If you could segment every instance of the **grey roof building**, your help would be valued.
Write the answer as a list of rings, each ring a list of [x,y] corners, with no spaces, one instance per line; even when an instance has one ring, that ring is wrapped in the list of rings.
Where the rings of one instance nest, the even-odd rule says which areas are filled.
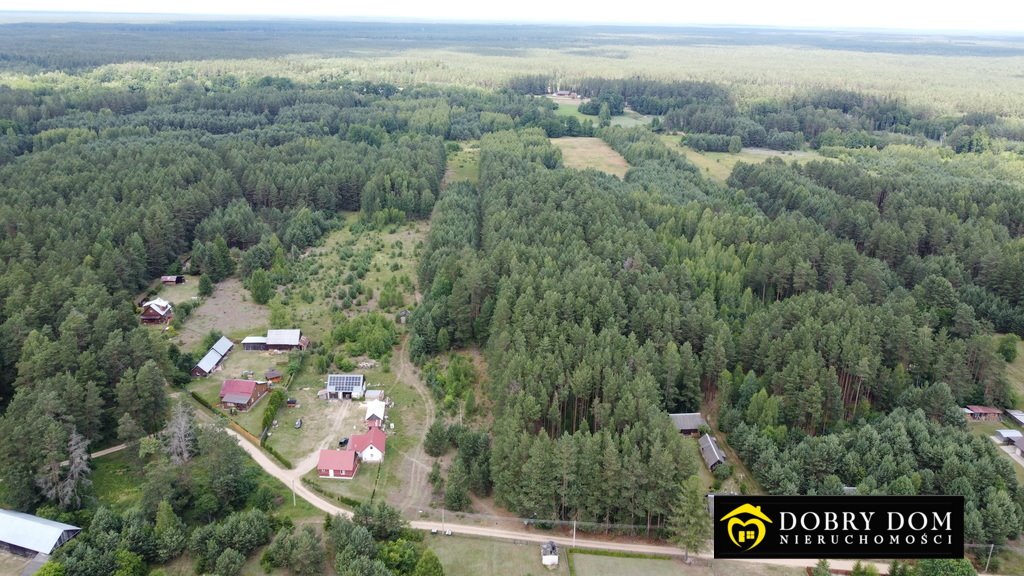
[[[699,443],[701,454],[709,470],[713,470],[719,465],[725,462],[726,458],[725,455],[717,445],[715,438],[707,434],[703,434],[699,439]]]
[[[77,535],[81,529],[75,526],[70,525],[24,513],[0,509],[0,546],[22,555],[49,554],[55,549]]]
[[[211,349],[217,352],[222,356],[225,356],[233,348],[234,344],[231,340],[226,337],[222,336],[213,346]]]
[[[700,413],[680,413],[678,414],[670,414],[669,416],[674,426],[680,433],[687,434],[695,434],[701,426],[707,426],[707,422]]]
[[[325,392],[328,397],[339,398],[362,398],[365,393],[365,384],[364,375],[360,374],[332,374],[327,376],[327,379]]]

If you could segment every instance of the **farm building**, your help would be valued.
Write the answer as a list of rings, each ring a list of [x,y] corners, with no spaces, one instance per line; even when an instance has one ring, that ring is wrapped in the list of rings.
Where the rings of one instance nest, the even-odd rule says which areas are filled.
[[[541,559],[542,565],[550,568],[558,565],[559,558],[556,544],[552,541],[549,541],[541,545]]]
[[[226,337],[222,336],[204,356],[191,371],[192,377],[205,377],[212,373],[234,346],[234,343]]]
[[[283,379],[283,374],[278,370],[274,369],[270,369],[265,372],[265,379],[270,382],[274,383],[278,383]]]
[[[1024,426],[1024,411],[1018,410],[1009,409],[1004,411],[1013,423],[1019,426]]]
[[[268,392],[269,388],[267,383],[250,380],[229,379],[224,381],[220,390],[219,396],[222,407],[227,408],[234,408],[241,411],[246,411]]]
[[[353,478],[358,468],[358,459],[355,451],[350,449],[346,450],[320,450],[317,468],[319,477],[324,478],[330,478],[349,479]]]
[[[996,431],[996,435],[1002,444],[1013,444],[1016,439],[1020,438],[1024,438],[1024,434],[1017,430],[1013,429],[1001,429]]]
[[[704,418],[700,413],[680,413],[669,415],[672,422],[675,427],[681,434],[690,435],[697,434],[701,426],[708,426]]]
[[[968,405],[964,412],[970,420],[977,421],[999,421],[1002,412],[999,408],[975,405]]]
[[[1015,438],[1012,443],[1014,447],[1013,449],[1013,453],[1020,457],[1024,457],[1024,436],[1019,438]]]
[[[715,438],[707,434],[703,434],[699,440],[700,452],[709,470],[713,471],[716,467],[725,462],[726,459],[725,455],[717,445]]]
[[[301,335],[301,330],[297,329],[290,329],[286,330],[268,330],[266,338],[266,348],[270,350],[290,350],[305,349],[309,344],[309,339]]]
[[[173,308],[171,304],[165,300],[160,298],[156,298],[145,302],[141,305],[142,311],[140,315],[140,320],[144,323],[165,323],[173,319]]]
[[[166,285],[170,285],[181,284],[186,282],[186,278],[182,275],[166,275],[161,277],[162,284]]]
[[[77,527],[24,513],[0,509],[0,548],[21,556],[47,555],[77,535],[81,529]]]
[[[365,391],[365,382],[363,374],[333,374],[327,376],[326,388],[318,393],[319,396],[329,398],[348,398],[353,399],[363,398]]]
[[[385,417],[386,403],[380,400],[371,400],[366,403],[366,414],[365,421],[368,427],[374,427],[379,428],[383,427],[383,423]]]
[[[364,399],[368,401],[377,400],[384,400],[384,394],[383,390],[365,390]]]
[[[382,462],[386,450],[386,437],[383,431],[379,428],[371,427],[367,433],[358,435],[352,436],[350,442],[351,447],[359,456],[363,462]]]
[[[243,349],[247,351],[262,351],[267,349],[267,340],[265,336],[247,336],[242,341]]]

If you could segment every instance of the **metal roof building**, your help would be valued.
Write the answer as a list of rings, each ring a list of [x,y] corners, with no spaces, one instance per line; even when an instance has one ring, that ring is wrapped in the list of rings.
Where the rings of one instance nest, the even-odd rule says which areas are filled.
[[[300,346],[301,330],[297,329],[289,329],[287,330],[268,330],[266,340],[268,346]]]
[[[234,344],[231,340],[226,337],[222,336],[213,346],[211,350],[218,352],[221,356],[225,356],[233,348]]]
[[[701,426],[707,426],[707,422],[700,413],[680,413],[678,414],[670,414],[669,416],[676,429],[682,433],[694,433],[698,431]]]
[[[699,440],[699,445],[701,454],[709,470],[714,470],[714,468],[723,463],[726,459],[724,454],[717,445],[715,438],[707,434],[703,434]]]
[[[8,548],[13,552],[25,555],[27,553],[34,554],[38,553],[49,554],[55,549],[77,535],[81,529],[77,527],[28,514],[7,510],[0,509],[0,546]]]
[[[362,398],[365,392],[365,383],[363,374],[332,374],[327,376],[326,391],[336,397],[341,397]]]

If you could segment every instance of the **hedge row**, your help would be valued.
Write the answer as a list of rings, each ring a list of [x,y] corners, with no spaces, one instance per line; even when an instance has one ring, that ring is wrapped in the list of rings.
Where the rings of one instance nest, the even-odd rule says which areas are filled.
[[[334,499],[353,508],[360,506],[363,503],[359,500],[341,495],[332,494],[327,492],[318,485],[306,478],[302,478],[302,482],[316,492],[323,496]]]

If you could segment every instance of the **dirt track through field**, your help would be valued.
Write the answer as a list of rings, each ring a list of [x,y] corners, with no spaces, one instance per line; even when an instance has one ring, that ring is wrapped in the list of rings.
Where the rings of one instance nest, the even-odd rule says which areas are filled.
[[[432,496],[428,478],[431,467],[430,458],[425,452],[423,445],[426,430],[435,419],[435,407],[433,398],[421,380],[409,358],[408,345],[409,337],[404,336],[396,358],[395,374],[398,381],[414,388],[426,406],[424,421],[419,431],[411,431],[417,438],[417,443],[406,455],[400,465],[399,475],[402,480],[402,488],[392,495],[392,503],[407,516],[416,515],[419,510],[424,510],[429,506]]]

